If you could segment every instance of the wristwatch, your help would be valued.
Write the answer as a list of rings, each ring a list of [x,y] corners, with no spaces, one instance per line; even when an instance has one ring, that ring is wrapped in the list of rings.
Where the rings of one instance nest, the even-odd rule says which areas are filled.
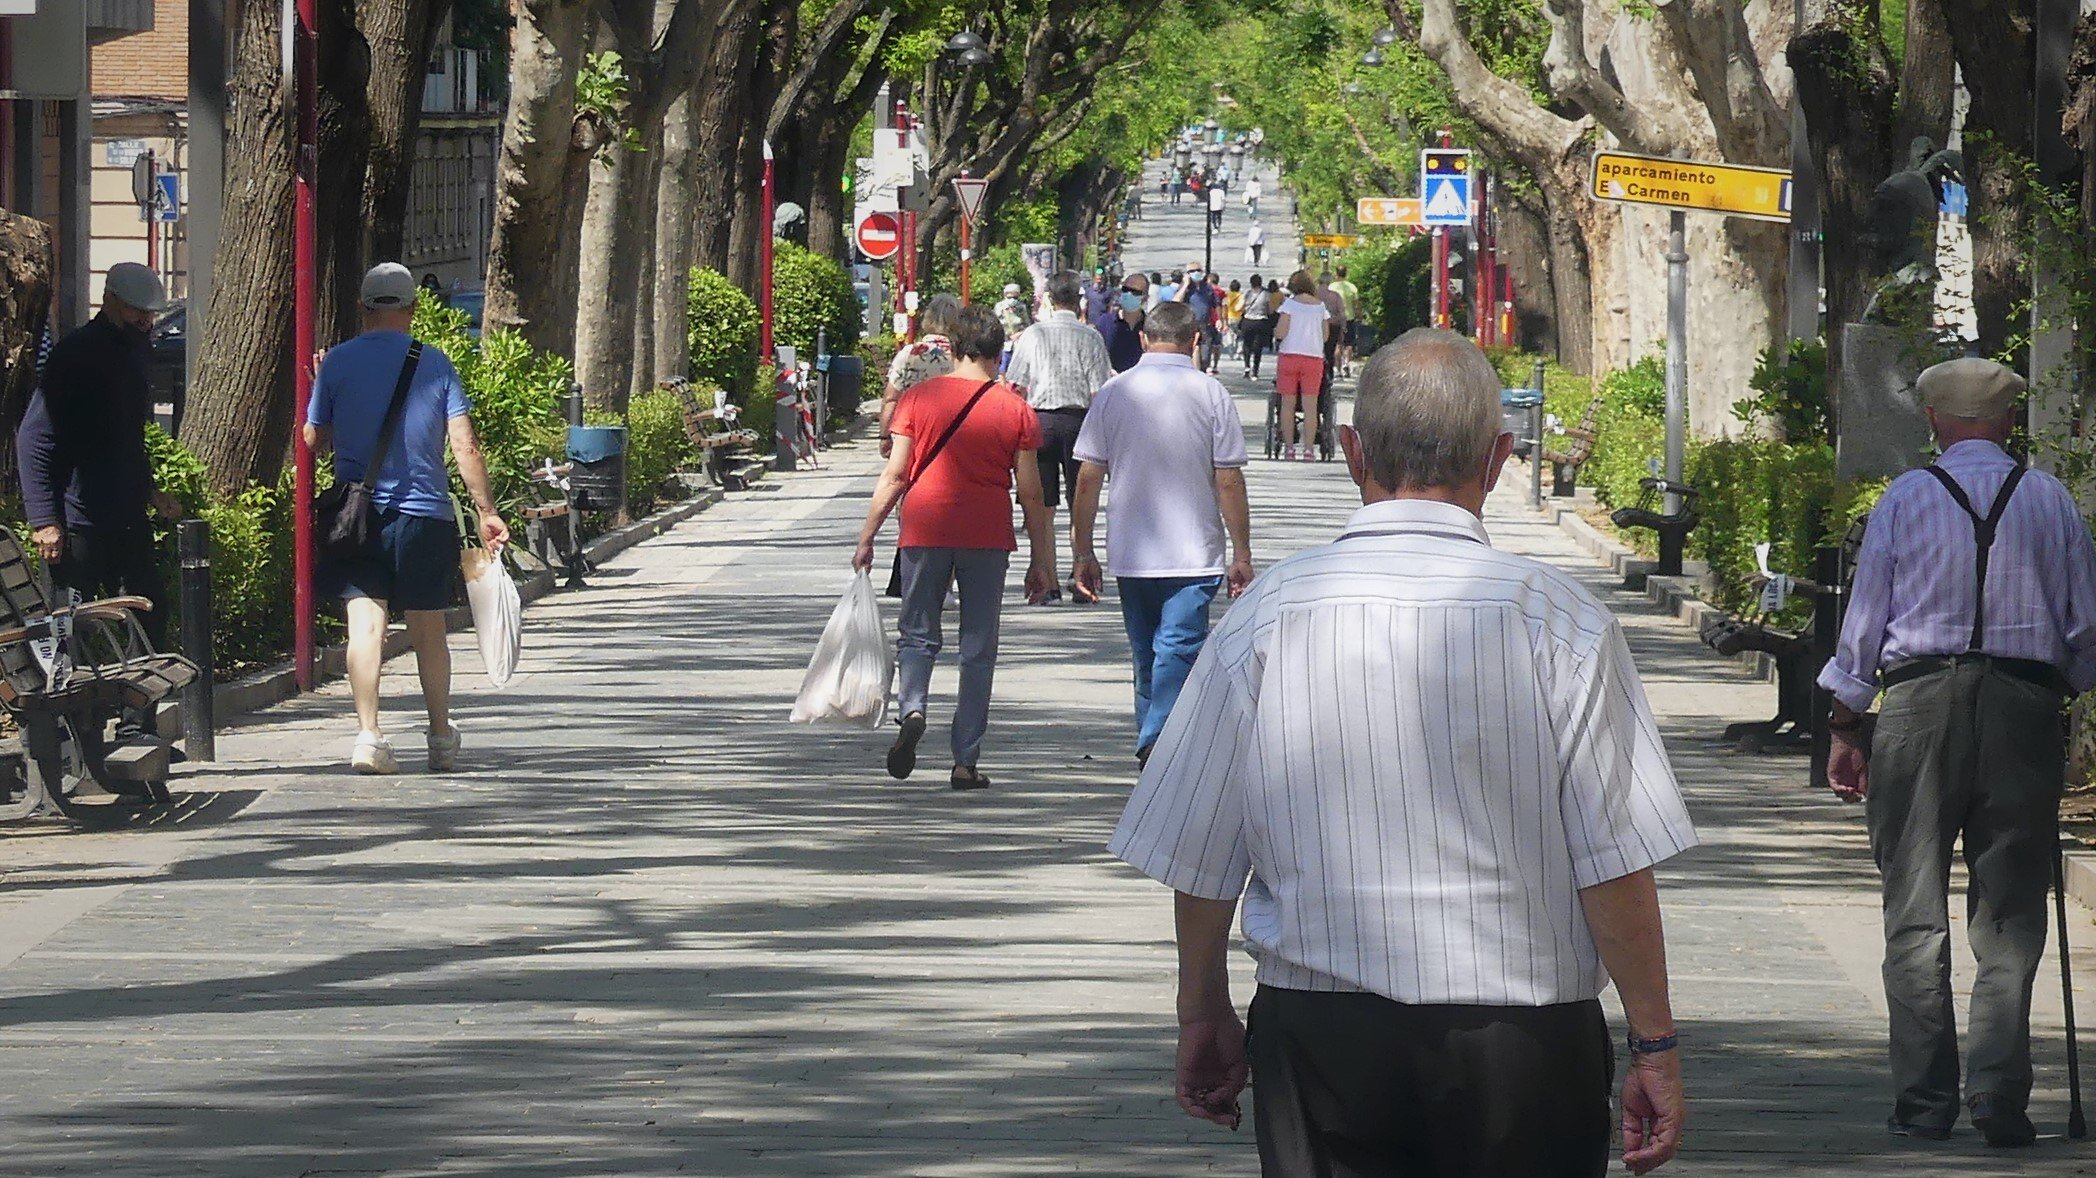
[[[1830,732],[1845,733],[1859,731],[1865,727],[1869,718],[1869,713],[1853,713],[1846,722],[1829,717],[1828,727]]]
[[[1628,1037],[1628,1048],[1633,1055],[1653,1055],[1675,1050],[1678,1045],[1678,1033],[1670,1032],[1663,1036],[1655,1038],[1640,1038],[1633,1034]]]

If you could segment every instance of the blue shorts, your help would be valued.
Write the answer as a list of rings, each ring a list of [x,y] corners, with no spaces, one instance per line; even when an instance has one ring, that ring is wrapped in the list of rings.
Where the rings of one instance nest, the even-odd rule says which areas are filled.
[[[387,510],[378,514],[376,535],[368,552],[355,558],[326,562],[317,579],[322,590],[346,599],[367,598],[384,602],[402,611],[437,611],[452,605],[454,586],[459,573],[460,539],[456,523],[452,518],[431,518]]]

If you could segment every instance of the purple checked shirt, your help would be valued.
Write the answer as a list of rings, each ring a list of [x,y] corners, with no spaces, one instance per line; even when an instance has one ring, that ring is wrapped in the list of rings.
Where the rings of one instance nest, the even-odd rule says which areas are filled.
[[[1973,521],[1934,477],[1917,469],[1895,479],[1870,517],[1838,650],[1817,682],[1853,711],[1866,711],[1879,693],[1878,673],[1907,658],[1964,654],[1970,644],[1976,598],[1976,544]],[[2069,492],[2051,475],[2033,470],[2024,476],[2002,519],[1990,560],[1982,651],[1990,655],[2048,663],[2062,670],[2078,692],[2096,686],[2096,545]],[[1936,463],[1957,481],[1982,516],[1988,512],[2014,461],[1998,446],[1982,439],[1953,444]]]

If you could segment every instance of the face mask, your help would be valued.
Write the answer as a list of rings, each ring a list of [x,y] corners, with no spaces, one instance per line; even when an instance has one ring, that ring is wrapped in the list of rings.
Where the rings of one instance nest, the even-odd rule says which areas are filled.
[[[1123,291],[1119,297],[1119,306],[1122,311],[1137,311],[1142,310],[1143,300],[1142,296],[1130,291]]]

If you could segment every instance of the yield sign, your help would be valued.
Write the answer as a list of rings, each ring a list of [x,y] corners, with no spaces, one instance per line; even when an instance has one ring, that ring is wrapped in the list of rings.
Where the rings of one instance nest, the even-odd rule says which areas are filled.
[[[977,219],[985,199],[988,180],[981,178],[957,177],[952,182],[961,210],[963,217],[972,222]]]
[[[1422,221],[1428,225],[1464,225],[1470,223],[1469,180],[1468,176],[1443,176],[1428,179],[1423,202]]]
[[[901,242],[901,226],[897,217],[889,213],[876,211],[868,214],[857,226],[855,236],[856,245],[866,257],[874,261],[885,260],[898,252]]]

